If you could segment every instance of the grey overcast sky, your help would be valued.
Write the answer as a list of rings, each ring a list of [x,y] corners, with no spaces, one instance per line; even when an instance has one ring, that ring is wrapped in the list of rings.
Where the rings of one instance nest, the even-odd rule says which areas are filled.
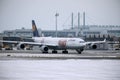
[[[70,16],[73,11],[75,17],[76,15],[77,17],[77,13],[80,12],[82,18],[82,14],[85,10],[86,16],[86,24],[91,25],[96,25],[94,24],[101,25],[120,25],[120,0],[0,0],[0,32],[4,31],[5,30],[22,29],[20,28],[24,27],[27,29],[31,29],[31,21],[33,18],[36,22],[37,27],[42,29],[43,30],[47,30],[51,29],[55,30],[55,13],[57,12],[59,13],[58,22],[58,29],[61,29],[70,28],[70,26],[67,26],[71,24],[70,18],[66,21],[67,18],[70,17]],[[77,24],[77,19],[74,17],[75,18],[74,23],[75,24]],[[82,19],[81,17],[81,21],[82,23]],[[62,26],[65,25],[66,25],[66,26]]]

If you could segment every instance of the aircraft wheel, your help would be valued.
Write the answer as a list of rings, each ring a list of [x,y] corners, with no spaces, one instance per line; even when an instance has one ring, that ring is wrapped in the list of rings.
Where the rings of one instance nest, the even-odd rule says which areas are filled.
[[[57,51],[55,50],[53,50],[52,53],[57,53]]]
[[[66,50],[61,52],[67,54],[69,52]]]
[[[41,53],[48,53],[48,51],[44,51]]]
[[[78,54],[81,54],[84,49],[77,49],[76,52],[77,50]]]

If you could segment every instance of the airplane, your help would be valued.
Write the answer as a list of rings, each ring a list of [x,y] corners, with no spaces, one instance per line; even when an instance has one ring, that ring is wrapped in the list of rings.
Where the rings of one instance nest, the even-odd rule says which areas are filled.
[[[3,40],[3,41],[1,40],[0,42],[12,43],[16,43],[18,44],[17,47],[19,49],[24,49],[25,47],[25,45],[39,46],[41,51],[43,52],[41,53],[48,53],[48,52],[51,48],[52,52],[53,53],[57,53],[57,50],[62,50],[62,53],[68,53],[68,49],[75,50],[80,54],[82,53],[85,47],[85,46],[89,46],[93,49],[96,49],[97,47],[96,43],[97,44],[104,43],[106,42],[106,39],[103,40],[105,41],[99,41],[89,42],[85,42],[83,39],[79,38],[70,38],[54,37],[42,37],[40,36],[38,31],[34,20],[32,20],[32,25],[33,37],[31,39],[35,42],[31,42],[17,41],[7,41]]]

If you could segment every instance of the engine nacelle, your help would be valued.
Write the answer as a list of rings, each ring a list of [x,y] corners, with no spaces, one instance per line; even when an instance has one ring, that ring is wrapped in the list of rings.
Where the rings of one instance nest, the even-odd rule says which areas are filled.
[[[41,46],[40,49],[42,52],[48,52],[48,47],[46,46]]]
[[[18,44],[17,47],[17,49],[24,49],[25,48],[25,44]]]
[[[92,44],[90,47],[93,49],[96,49],[97,47],[97,45],[96,44]]]

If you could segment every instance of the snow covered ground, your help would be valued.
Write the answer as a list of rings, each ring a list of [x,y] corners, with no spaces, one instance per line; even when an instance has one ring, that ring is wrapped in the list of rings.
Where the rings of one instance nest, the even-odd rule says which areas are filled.
[[[4,60],[0,60],[0,80],[120,80],[120,60],[101,60],[96,59],[92,60],[88,59],[76,59],[58,60],[57,59],[51,60],[42,60],[24,59],[26,60],[20,59],[11,59],[13,60],[7,59],[2,59]]]

